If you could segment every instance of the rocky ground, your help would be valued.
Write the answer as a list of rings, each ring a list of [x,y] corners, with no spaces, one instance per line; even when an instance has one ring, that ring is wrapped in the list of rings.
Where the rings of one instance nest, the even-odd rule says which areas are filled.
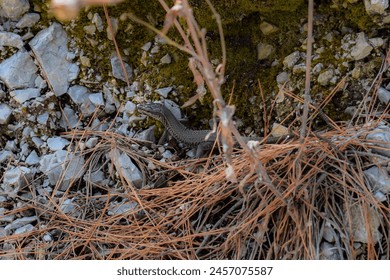
[[[176,55],[164,42],[153,35],[151,40],[133,43],[139,45],[136,62],[125,45],[119,46],[124,58],[125,75],[109,34],[103,10],[88,10],[82,14],[84,21],[73,21],[65,24],[47,16],[45,2],[24,0],[0,0],[0,252],[6,252],[4,258],[17,258],[11,253],[16,244],[5,241],[10,237],[39,231],[42,242],[50,243],[59,234],[49,230],[46,233],[39,213],[26,207],[32,200],[44,206],[54,201],[63,214],[80,218],[80,204],[72,194],[92,192],[96,197],[114,188],[121,188],[119,178],[139,189],[158,187],[165,185],[147,176],[141,165],[150,173],[158,170],[153,162],[141,161],[137,153],[153,157],[162,163],[175,161],[182,157],[191,157],[194,152],[181,153],[166,144],[158,147],[142,142],[147,141],[155,142],[154,126],[144,129],[146,117],[135,114],[136,104],[152,100],[165,100],[177,117],[182,118],[178,104],[183,102],[181,92],[187,88],[178,77],[172,76],[164,82],[154,83],[155,75],[163,68],[175,67]],[[365,12],[374,19],[371,31],[353,28],[340,21],[337,28],[327,29],[325,21],[329,15],[317,14],[315,18],[315,36],[312,65],[314,99],[320,103],[334,90],[339,92],[332,110],[326,112],[337,121],[353,118],[359,108],[373,99],[378,99],[376,114],[384,116],[378,130],[368,135],[366,139],[385,141],[374,151],[381,159],[379,165],[372,164],[364,170],[370,188],[380,203],[388,204],[390,188],[389,168],[390,130],[387,111],[390,98],[390,86],[387,54],[390,17],[389,1],[371,1],[365,0]],[[259,42],[254,53],[260,63],[266,63],[269,69],[278,69],[268,90],[275,107],[271,121],[280,123],[300,103],[288,93],[301,94],[304,86],[305,60],[305,33],[308,25],[303,21],[295,46],[287,56],[274,58],[276,45]],[[128,200],[111,200],[107,206],[109,215],[119,215],[137,207],[137,202]],[[124,11],[120,16],[110,18],[115,32],[120,24],[131,34],[134,27],[128,23],[128,12]],[[264,127],[247,125],[247,119],[237,120],[245,133],[264,133]],[[278,32],[278,27],[264,19],[257,30],[266,35]],[[373,223],[378,226],[373,233],[376,243],[382,236],[379,219]],[[356,0],[334,1],[333,5],[358,5]],[[333,237],[320,243],[324,251],[333,246]],[[254,106],[261,100],[261,96],[251,96],[245,101]],[[368,242],[364,230],[355,239],[361,244]],[[126,148],[112,149],[113,138],[118,143],[126,143]],[[105,69],[97,67],[96,61],[106,61]],[[188,111],[193,117],[199,108],[199,104]],[[263,115],[252,117],[257,122],[262,122]],[[75,34],[76,28],[84,31],[82,37]],[[95,151],[101,151],[97,157],[90,156]],[[208,123],[208,118],[203,118],[199,122]],[[131,137],[138,139],[129,143]],[[357,220],[363,216],[356,214]]]

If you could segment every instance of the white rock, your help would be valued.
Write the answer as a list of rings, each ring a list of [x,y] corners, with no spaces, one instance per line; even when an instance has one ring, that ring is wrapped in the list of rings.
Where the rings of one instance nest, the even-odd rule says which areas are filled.
[[[83,175],[85,171],[84,162],[84,157],[62,150],[59,150],[52,154],[42,156],[40,163],[40,170],[48,176],[49,182],[51,185],[55,185],[60,182],[60,191],[65,191],[70,187],[71,183],[78,179]]]
[[[380,191],[381,193],[386,194],[390,193],[390,178],[388,173],[386,169],[384,168],[379,168],[376,166],[374,166],[364,171],[364,173],[367,177],[370,183],[371,188],[376,192],[376,191]]]
[[[373,49],[373,48],[369,43],[367,37],[364,32],[360,32],[357,37],[356,39],[356,43],[354,47],[352,47],[351,51],[351,55],[354,60],[360,60],[366,57],[370,54]]]
[[[121,64],[120,60],[115,54],[111,59],[111,61],[112,73],[114,77],[123,81],[126,82],[125,74],[124,73]],[[129,81],[131,81],[132,77],[132,73],[133,71],[132,69],[127,63],[123,62],[124,65],[126,70]]]
[[[320,73],[317,79],[318,83],[323,86],[324,86],[328,85],[334,76],[334,70],[330,68],[330,69],[325,70],[324,72]]]
[[[126,213],[126,212],[134,210],[137,207],[138,203],[131,201],[133,202],[126,202],[124,203],[122,202],[118,204],[110,203],[108,214],[109,215],[118,215]]]
[[[63,108],[63,113],[62,115],[59,123],[61,127],[66,128],[75,128],[81,125],[81,123],[78,118],[76,114],[72,108],[67,105],[66,104],[64,110]]]
[[[269,58],[272,53],[273,53],[274,49],[274,48],[272,45],[264,43],[259,43],[257,46],[257,59],[259,60],[263,60]]]
[[[92,148],[96,146],[99,140],[97,137],[93,137],[89,138],[86,142],[86,144],[85,142],[87,148]]]
[[[10,224],[5,227],[6,230],[11,230],[19,228],[23,226],[31,223],[36,221],[37,220],[37,216],[29,216],[31,217],[27,217],[19,218],[15,220]]]
[[[55,151],[62,150],[65,146],[69,145],[70,142],[67,140],[63,138],[59,137],[52,137],[47,139],[47,143],[50,150]]]
[[[37,121],[39,124],[46,125],[49,117],[49,114],[50,113],[46,112],[42,114],[37,116]]]
[[[21,16],[29,10],[30,6],[29,1],[27,0],[1,0],[0,3],[0,16],[4,16],[13,20],[17,20],[17,19],[21,18]]]
[[[4,81],[8,88],[13,89],[30,87],[34,87],[36,77],[37,77],[36,73],[38,69],[34,63],[30,55],[23,48],[22,50],[13,55],[9,58],[5,60],[0,63],[0,80]],[[20,70],[23,69],[23,71]]]
[[[15,33],[9,32],[0,31],[0,47],[3,46],[14,47],[20,49],[24,46],[23,41],[21,37]]]
[[[381,14],[381,15],[385,14],[385,10],[389,7],[389,0],[364,0],[365,8],[368,14]]]
[[[276,78],[276,80],[279,85],[283,85],[285,83],[289,81],[289,74],[286,72],[282,72],[278,74]]]
[[[61,25],[57,23],[53,23],[49,28],[40,31],[29,43],[30,47],[34,52],[35,56],[46,75],[49,82],[56,96],[59,96],[66,93],[68,89],[70,77],[69,78],[70,69],[72,64],[67,60],[68,48],[68,41],[67,34],[63,29]]]
[[[4,172],[4,176],[3,179],[4,185],[3,187],[8,191],[13,193],[17,193],[20,188],[26,186],[31,178],[33,173],[31,169],[23,166],[18,166],[20,167],[14,167],[9,169]]]
[[[366,136],[366,140],[373,146],[372,150],[373,152],[390,158],[390,127],[386,126],[378,126],[374,131],[370,133]]]
[[[384,103],[385,105],[389,103],[390,99],[390,91],[387,91],[389,90],[382,88],[384,87],[380,87],[377,92],[377,95],[381,103]]]
[[[40,96],[40,89],[34,88],[26,88],[28,89],[23,89],[11,91],[10,94],[13,98],[16,101],[21,104],[31,99],[36,98]]]
[[[353,240],[356,242],[368,243],[371,239],[375,244],[383,237],[379,230],[382,218],[380,212],[373,208],[368,208],[363,206],[359,204],[353,204],[348,211],[345,211],[345,216],[344,218],[347,224],[352,223],[348,226],[352,228]],[[368,231],[368,230],[370,230],[370,237]]]
[[[40,15],[37,13],[28,13],[23,16],[16,25],[17,28],[20,28],[31,27],[37,23],[40,19]]]
[[[12,109],[6,104],[0,103],[0,125],[7,124],[8,124],[10,118],[12,114]]]
[[[0,153],[0,163],[3,163],[10,160],[14,158],[14,154],[10,151],[6,150],[1,150]]]
[[[132,161],[130,157],[125,153],[121,152],[116,149],[114,149],[110,151],[108,155],[111,160],[114,164],[116,168],[118,173],[129,183],[133,184],[136,188],[138,188],[142,187],[143,176],[141,172],[138,168]]]
[[[161,96],[165,98],[167,98],[169,93],[172,91],[173,87],[163,87],[165,88],[160,88],[155,90],[155,92],[159,94]]]
[[[283,61],[283,65],[287,68],[291,69],[299,60],[300,58],[300,53],[299,51],[295,51],[286,57],[285,58]]]
[[[39,163],[40,159],[40,158],[36,152],[37,151],[33,150],[26,159],[26,161],[25,159],[26,164],[30,165],[34,165]]]
[[[96,106],[104,106],[105,103],[103,98],[103,94],[100,92],[96,93],[90,94],[88,96],[90,101]]]

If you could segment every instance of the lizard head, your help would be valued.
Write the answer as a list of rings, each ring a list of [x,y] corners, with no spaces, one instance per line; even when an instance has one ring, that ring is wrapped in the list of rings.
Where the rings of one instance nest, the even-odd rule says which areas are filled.
[[[139,112],[154,118],[158,120],[162,120],[164,117],[164,111],[165,107],[163,104],[154,102],[150,102],[152,103],[139,104],[137,107],[138,112]]]

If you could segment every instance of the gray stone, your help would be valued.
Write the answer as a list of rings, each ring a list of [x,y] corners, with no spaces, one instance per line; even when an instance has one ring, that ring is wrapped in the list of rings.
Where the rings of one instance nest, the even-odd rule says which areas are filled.
[[[352,230],[352,237],[355,242],[369,243],[373,240],[374,244],[381,240],[382,236],[379,230],[379,228],[383,219],[380,213],[376,209],[372,208],[368,208],[359,204],[353,204],[348,211],[345,211],[345,224],[350,226]]]
[[[16,25],[17,28],[21,28],[32,27],[40,20],[40,15],[37,13],[28,13],[23,16]]]
[[[30,55],[23,49],[15,54],[9,58],[3,61],[0,65],[0,79],[6,84],[9,89],[13,89],[30,87],[34,87],[37,76],[36,73],[38,69],[34,63]],[[23,69],[23,71],[20,70]]]
[[[129,211],[133,211],[138,205],[138,203],[131,201],[133,202],[126,202],[124,203],[122,202],[118,204],[114,203],[116,202],[110,203],[110,204],[108,212],[108,215],[118,215],[123,214]]]
[[[338,248],[330,243],[326,242],[322,242],[320,246],[320,260],[339,260],[341,259]]]
[[[30,7],[29,1],[27,0],[1,0],[0,3],[0,16],[3,16],[9,18],[13,20],[16,20],[22,17],[22,15],[28,11]]]
[[[380,87],[377,92],[378,100],[379,98],[380,102],[385,104],[385,105],[389,103],[390,99],[390,91],[387,90],[382,87]]]
[[[125,73],[124,75],[120,60],[117,56],[113,56],[111,59],[111,61],[112,73],[114,77],[123,81],[126,82]],[[128,78],[130,82],[132,78],[132,69],[127,63],[123,62],[124,63]]]
[[[93,104],[96,106],[104,106],[105,103],[104,102],[103,95],[100,91],[99,93],[95,93],[91,94],[88,95],[89,99],[92,103]]]
[[[289,74],[286,72],[282,72],[278,74],[276,78],[276,80],[279,85],[283,85],[285,83],[289,81]]]
[[[300,58],[300,52],[298,51],[296,51],[284,58],[283,63],[284,67],[291,69],[299,60]]]
[[[12,109],[6,104],[0,103],[0,125],[8,124],[9,121],[12,114]]]
[[[370,54],[373,49],[368,40],[367,37],[364,32],[360,32],[357,37],[355,46],[352,47],[351,51],[351,55],[354,60],[360,60],[366,57]]]
[[[160,61],[162,64],[170,64],[172,61],[172,59],[170,55],[168,54],[167,54],[161,58]]]
[[[74,181],[78,179],[83,175],[85,171],[84,162],[84,157],[64,150],[60,150],[52,154],[42,156],[40,163],[40,170],[48,176],[49,182],[52,185],[60,184],[59,191],[66,191],[71,185]]]
[[[99,140],[97,137],[92,137],[88,139],[85,144],[87,148],[92,148],[96,146]]]
[[[370,133],[366,136],[366,140],[371,144],[373,152],[390,158],[390,127],[386,126],[382,125],[384,126],[378,126],[374,131]]]
[[[14,220],[15,216],[14,214],[8,214],[6,215],[3,213],[8,211],[6,209],[1,207],[0,210],[0,222],[9,223],[10,223]]]
[[[29,88],[25,89],[22,89],[11,91],[10,94],[13,98],[16,101],[21,104],[31,99],[36,98],[40,96],[40,89],[34,88]]]
[[[165,98],[167,98],[169,93],[172,91],[173,87],[163,87],[165,88],[160,88],[155,90],[155,92],[159,94],[161,96]]]
[[[7,192],[16,193],[20,190],[19,189],[27,185],[30,179],[31,179],[32,171],[31,169],[23,166],[18,166],[20,167],[14,167],[9,169],[4,172],[3,187],[3,189]]]
[[[110,40],[113,40],[113,36],[114,38],[119,28],[119,20],[116,18],[110,17],[111,25],[111,29],[108,25],[106,29],[107,34],[107,38]]]
[[[134,185],[137,188],[141,188],[142,186],[143,177],[142,173],[138,168],[132,161],[130,157],[125,153],[121,152],[117,149],[113,149],[109,152],[108,156],[114,164],[117,170],[118,174],[119,174],[125,179],[127,183]]]
[[[68,94],[71,98],[73,102],[79,105],[83,104],[86,100],[89,93],[88,92],[88,88],[78,85],[73,85],[75,86],[70,87],[68,91]]]
[[[34,226],[30,224],[26,224],[28,225],[25,225],[21,227],[16,229],[14,233],[14,235],[22,234],[34,230]]]
[[[23,41],[21,37],[15,33],[9,32],[0,31],[0,48],[1,46],[14,47],[20,49],[24,46]]]
[[[46,125],[49,117],[49,114],[50,113],[46,112],[42,114],[37,116],[37,121],[39,124]]]
[[[388,173],[386,169],[384,168],[379,168],[376,166],[374,166],[364,171],[364,173],[368,179],[369,182],[371,187],[374,192],[379,191],[384,194],[386,194],[390,193],[390,178]]]
[[[364,0],[365,8],[368,14],[380,14],[382,15],[386,13],[385,11],[389,6],[389,0]]]
[[[104,28],[104,27],[102,19],[98,13],[93,14],[92,23],[94,23],[99,32],[102,32]]]
[[[152,42],[148,42],[144,44],[141,48],[142,50],[147,51],[151,48],[152,44]]]
[[[34,165],[39,163],[40,159],[40,158],[35,150],[33,150],[26,159],[25,162],[26,164],[30,165]]]
[[[274,33],[278,31],[279,29],[279,28],[265,21],[260,24],[260,28],[261,32],[265,35],[269,35]]]
[[[155,142],[155,138],[154,133],[155,126],[152,126],[144,130],[136,135],[135,137],[138,139],[151,142],[153,143]]]
[[[257,56],[258,60],[263,60],[269,58],[269,56],[273,53],[274,49],[274,47],[272,45],[263,43],[259,43],[257,46]]]
[[[97,29],[95,25],[88,25],[83,27],[84,32],[90,35],[94,35],[96,33],[96,29]]]
[[[68,42],[67,35],[60,24],[54,22],[50,27],[41,31],[31,40],[29,44],[44,71],[51,86],[57,97],[67,92],[70,80],[75,77],[70,77],[69,73],[71,68],[71,63],[67,61],[68,48],[67,46]]]
[[[11,223],[4,228],[7,230],[13,230],[21,227],[31,223],[37,221],[37,216],[31,216],[29,217],[24,217],[16,219]]]
[[[334,76],[334,70],[330,68],[330,69],[325,70],[324,72],[320,73],[317,79],[318,83],[323,86],[325,86],[329,84],[331,80]]]
[[[50,150],[55,151],[62,150],[65,146],[69,145],[70,142],[67,140],[63,138],[59,137],[52,137],[47,139],[47,143]]]
[[[67,105],[63,108],[63,112],[59,123],[62,128],[75,128],[81,125],[81,123],[78,118],[78,117],[73,109]]]
[[[14,159],[14,155],[11,151],[5,150],[1,150],[0,153],[0,163],[5,163],[3,162],[9,161],[13,159]]]
[[[130,115],[133,115],[136,110],[136,104],[135,104],[132,102],[131,101],[127,101],[124,107],[124,112],[125,112]]]

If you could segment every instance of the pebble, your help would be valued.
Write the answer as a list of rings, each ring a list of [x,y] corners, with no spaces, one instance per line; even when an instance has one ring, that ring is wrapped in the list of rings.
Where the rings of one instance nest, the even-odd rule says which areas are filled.
[[[0,3],[0,16],[3,16],[9,18],[13,20],[17,20],[21,18],[30,8],[30,5],[28,0],[1,0]]]
[[[98,13],[95,13],[93,16],[92,20],[91,20],[95,25],[98,31],[101,32],[103,31],[104,27],[102,19]]]
[[[97,29],[95,25],[88,25],[83,27],[84,32],[90,35],[94,35],[95,34]]]
[[[20,104],[21,104],[31,99],[36,98],[40,96],[40,89],[34,88],[26,88],[28,89],[23,89],[11,91],[10,94],[13,98],[16,101]]]
[[[21,29],[24,28],[30,28],[34,26],[40,19],[40,15],[37,13],[30,13],[26,14],[20,19],[16,25],[16,27]]]
[[[66,105],[65,106],[63,109],[63,113],[61,116],[61,118],[59,124],[62,128],[70,128],[72,129],[77,127],[81,125],[81,124],[75,112],[70,106]]]
[[[389,1],[387,0],[366,0],[364,1],[366,12],[371,15],[379,14],[382,15],[386,14],[386,11],[385,11],[389,6]]]
[[[142,173],[127,154],[116,149],[114,149],[109,152],[109,157],[114,164],[116,165],[117,171],[117,172],[122,175],[127,182],[131,182],[136,188],[141,188],[142,186],[143,177]]]
[[[376,166],[374,166],[364,171],[364,173],[368,179],[372,190],[379,191],[384,194],[386,194],[390,193],[390,177],[386,169],[384,168],[380,168]]]
[[[21,167],[16,167],[10,168],[4,172],[3,183],[3,188],[5,187],[7,191],[13,193],[17,193],[19,189],[20,188],[25,186],[31,178],[33,173],[31,169],[23,166],[19,166]]]
[[[364,32],[360,32],[357,37],[355,46],[352,47],[351,51],[351,55],[354,60],[360,60],[366,57],[370,54],[373,49],[368,40],[367,37]]]
[[[106,30],[107,34],[107,38],[112,41],[113,40],[113,36],[115,36],[118,30],[119,26],[119,20],[116,18],[114,18],[110,17],[111,25],[111,30],[109,26],[108,25]],[[113,35],[111,32],[112,29]]]
[[[26,161],[25,159],[26,164],[30,165],[34,165],[39,163],[40,159],[40,158],[35,150],[33,150],[26,159]]]
[[[46,74],[48,80],[56,96],[61,96],[67,92],[70,82],[75,78],[74,73],[78,66],[69,62],[67,56],[69,52],[67,47],[68,43],[67,33],[63,29],[61,25],[57,23],[53,23],[49,28],[42,30],[31,40],[29,44],[41,66]]]
[[[378,100],[379,98],[380,102],[386,105],[390,102],[390,91],[389,91],[386,89],[382,87],[379,87],[378,91],[377,92]]]
[[[16,219],[11,223],[6,226],[5,229],[8,230],[13,230],[21,227],[31,223],[37,221],[37,216],[32,216],[28,217],[24,217]]]
[[[279,28],[265,21],[260,24],[260,28],[261,32],[265,35],[269,35],[274,33],[280,30],[279,29]]]
[[[96,146],[99,140],[97,137],[92,137],[88,139],[85,144],[87,148],[92,148]]]
[[[39,124],[46,125],[49,118],[49,113],[47,112],[44,113],[37,116],[37,121]]]
[[[289,74],[286,72],[282,72],[277,75],[276,80],[279,85],[282,85],[289,81]]]
[[[13,55],[9,58],[0,63],[0,79],[6,84],[9,89],[14,89],[30,87],[34,87],[37,75],[35,74],[38,70],[31,57],[26,50],[22,49]],[[24,71],[20,71],[21,68]]]
[[[317,79],[317,81],[320,85],[325,86],[329,84],[334,76],[334,70],[330,68],[330,69],[325,70],[324,72],[320,73]]]
[[[273,53],[274,49],[274,48],[272,45],[264,43],[259,43],[257,46],[257,56],[258,60],[263,60],[269,58],[272,53]]]
[[[138,205],[138,203],[131,201],[133,202],[124,202],[126,203],[120,202],[118,205],[118,202],[111,202],[109,206],[108,215],[118,215],[123,214],[130,211],[134,210]]]
[[[65,146],[69,145],[70,142],[67,140],[61,137],[52,137],[47,139],[47,143],[50,150],[55,151],[62,150]]]
[[[172,59],[170,55],[168,54],[165,55],[160,59],[160,63],[163,64],[170,64],[172,61]]]
[[[298,51],[296,51],[284,58],[283,63],[284,67],[291,69],[299,60],[300,58],[300,52]]]
[[[350,225],[352,232],[352,237],[355,242],[368,243],[372,241],[374,245],[382,238],[382,234],[380,233],[379,228],[383,219],[380,214],[376,209],[363,206],[359,204],[354,204],[350,206],[349,211],[345,211],[345,220],[350,221]],[[368,230],[370,230],[370,234],[369,236]]]
[[[0,47],[4,46],[8,47],[12,47],[20,49],[22,48],[24,44],[22,39],[21,36],[11,32],[8,32],[0,31]]]
[[[9,121],[12,114],[12,109],[6,104],[0,103],[0,125],[8,124]]]
[[[163,87],[165,88],[160,88],[155,90],[155,92],[159,94],[161,96],[165,98],[167,98],[169,93],[173,90],[173,87]]]
[[[374,131],[370,133],[366,136],[366,141],[371,142],[370,144],[372,148],[371,148],[373,152],[390,158],[390,127],[386,126],[382,125],[384,126],[378,126]]]
[[[44,173],[45,173],[48,178],[50,184],[54,186],[58,184],[60,191],[65,191],[69,188],[71,183],[80,178],[84,174],[85,170],[84,161],[84,157],[71,152],[68,152],[64,150],[59,150],[52,154],[43,155],[39,163],[39,170]]]
[[[105,103],[103,97],[103,95],[100,91],[99,93],[95,93],[91,94],[88,95],[89,99],[92,103],[93,104],[96,106],[104,106]]]
[[[126,82],[126,79],[119,59],[115,54],[111,59],[111,61],[112,73],[114,77],[123,81]],[[123,62],[124,63],[128,78],[131,83],[133,69],[132,71],[132,69],[127,63]]]

